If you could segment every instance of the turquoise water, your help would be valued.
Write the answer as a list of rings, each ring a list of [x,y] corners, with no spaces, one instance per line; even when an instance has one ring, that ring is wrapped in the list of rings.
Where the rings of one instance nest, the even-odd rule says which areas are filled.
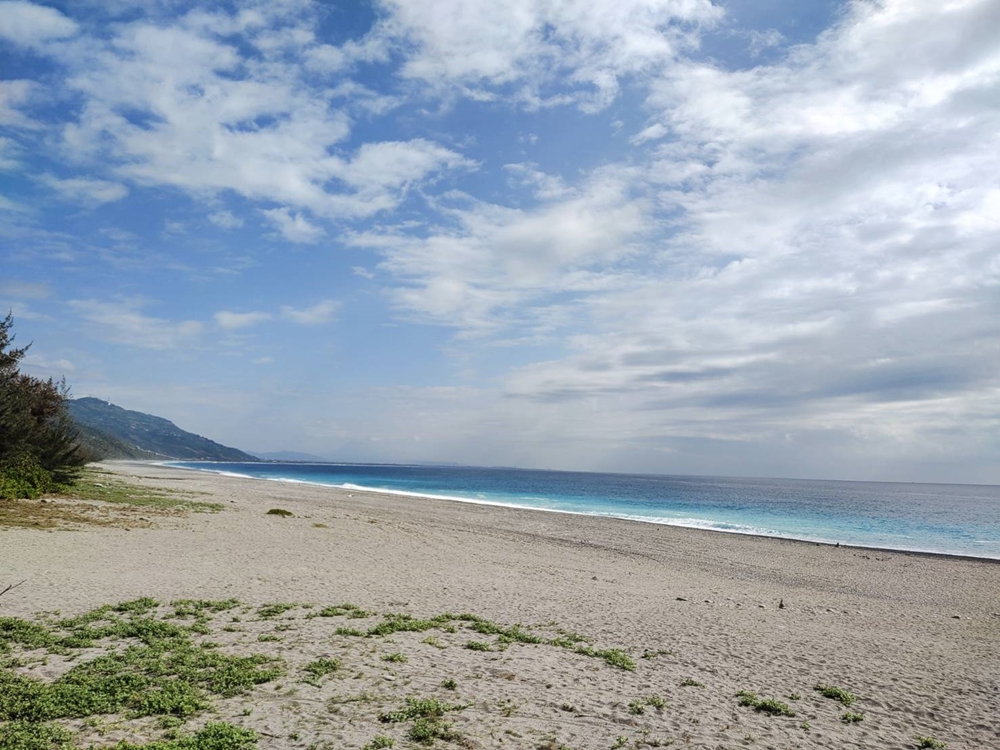
[[[272,463],[175,462],[170,465],[269,480],[311,483],[336,487],[397,493],[401,502],[419,502],[416,497],[425,496],[621,518],[722,531],[805,540],[1000,559],[1000,487],[992,486],[612,474],[467,467],[335,464]]]

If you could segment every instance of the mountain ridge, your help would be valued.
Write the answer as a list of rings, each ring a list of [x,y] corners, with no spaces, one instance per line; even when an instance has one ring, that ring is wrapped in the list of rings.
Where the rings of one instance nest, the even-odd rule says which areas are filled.
[[[79,428],[79,440],[84,450],[100,458],[174,459],[255,462],[259,460],[256,456],[184,430],[165,418],[127,409],[94,397],[83,397],[67,401],[67,409]]]

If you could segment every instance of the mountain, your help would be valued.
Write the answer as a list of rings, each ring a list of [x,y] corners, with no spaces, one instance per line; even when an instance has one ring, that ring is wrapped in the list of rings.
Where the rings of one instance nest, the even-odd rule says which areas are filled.
[[[97,398],[86,397],[67,401],[68,411],[80,429],[80,441],[84,449],[95,455],[105,458],[183,459],[187,460],[256,461],[256,457],[234,448],[222,445],[207,438],[184,431],[165,418],[125,409]]]
[[[78,435],[78,442],[87,461],[94,461],[108,459],[123,459],[144,460],[163,459],[161,455],[148,451],[120,440],[107,433],[76,421],[76,427]]]
[[[294,451],[279,451],[275,452],[256,452],[255,455],[261,459],[269,461],[286,462],[330,463],[329,459],[311,454]]]

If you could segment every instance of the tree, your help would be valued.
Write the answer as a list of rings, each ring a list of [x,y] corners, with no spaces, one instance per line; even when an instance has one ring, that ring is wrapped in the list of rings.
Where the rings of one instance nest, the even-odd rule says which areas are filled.
[[[43,380],[21,373],[18,367],[31,345],[14,348],[13,319],[11,312],[0,323],[0,498],[33,497],[50,490],[56,485],[71,481],[80,465],[84,462],[77,443],[77,432],[64,404],[70,393],[65,381]]]

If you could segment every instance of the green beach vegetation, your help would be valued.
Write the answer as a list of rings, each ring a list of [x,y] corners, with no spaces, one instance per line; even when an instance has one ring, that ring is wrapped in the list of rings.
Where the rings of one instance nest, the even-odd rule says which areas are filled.
[[[604,747],[659,747],[684,744],[690,736],[682,729],[665,736],[664,718],[684,713],[689,677],[662,695],[637,691],[663,669],[650,662],[634,663],[625,648],[604,648],[586,636],[569,637],[556,624],[506,625],[476,615],[444,613],[425,618],[398,612],[379,613],[351,604],[243,603],[235,599],[179,599],[167,603],[144,596],[73,615],[43,611],[28,619],[0,616],[0,747],[16,750],[250,750],[271,745],[274,738],[287,738],[314,750],[335,750],[343,744],[329,740],[331,727],[353,727],[355,747],[478,746],[486,735],[525,740],[524,747],[565,748],[552,732],[571,713],[603,734]],[[758,722],[796,715],[786,703],[748,691],[737,693],[739,703],[763,715]],[[857,725],[867,718],[859,711],[816,716],[796,725],[803,729]],[[549,652],[544,676],[521,670],[536,649]],[[571,696],[549,688],[582,681],[590,686]],[[944,748],[937,739],[917,735],[918,747]],[[484,649],[460,649],[476,633]],[[289,637],[280,640],[268,631],[287,625]],[[540,720],[548,723],[526,731],[537,734],[529,743],[525,728]],[[525,691],[511,696],[511,686],[524,682]],[[392,670],[371,669],[379,661],[392,664]],[[783,685],[783,695],[804,686]],[[715,690],[711,684],[697,693],[707,695]],[[704,717],[688,715],[692,727]],[[587,705],[588,696],[608,696]],[[443,661],[442,645],[453,660]]]
[[[818,684],[813,688],[822,695],[827,698],[838,701],[846,707],[850,707],[856,701],[856,696],[850,692],[837,686]]]

